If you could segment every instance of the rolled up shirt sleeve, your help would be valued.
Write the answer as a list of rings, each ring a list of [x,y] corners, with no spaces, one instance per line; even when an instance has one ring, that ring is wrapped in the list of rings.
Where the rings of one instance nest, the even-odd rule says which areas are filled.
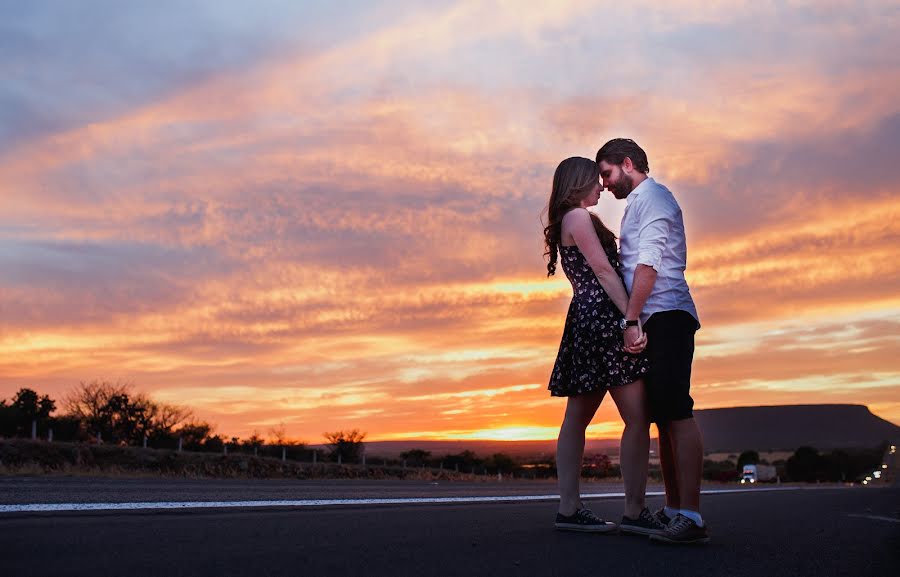
[[[651,267],[659,273],[664,251],[677,214],[677,208],[665,203],[656,203],[645,207],[646,211],[641,216],[639,234],[639,247],[638,264],[643,264]]]

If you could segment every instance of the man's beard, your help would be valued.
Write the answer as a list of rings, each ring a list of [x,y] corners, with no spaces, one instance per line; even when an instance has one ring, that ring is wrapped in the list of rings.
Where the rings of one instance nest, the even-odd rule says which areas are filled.
[[[633,189],[633,179],[630,175],[622,174],[617,182],[612,185],[610,189],[614,196],[619,199],[623,199],[627,197]]]

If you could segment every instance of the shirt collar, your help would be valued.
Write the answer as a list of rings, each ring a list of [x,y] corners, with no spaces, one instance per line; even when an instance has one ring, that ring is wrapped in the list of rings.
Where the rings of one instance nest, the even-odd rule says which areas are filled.
[[[626,206],[630,205],[639,195],[642,190],[655,183],[652,177],[648,177],[634,188],[629,194],[626,198]]]

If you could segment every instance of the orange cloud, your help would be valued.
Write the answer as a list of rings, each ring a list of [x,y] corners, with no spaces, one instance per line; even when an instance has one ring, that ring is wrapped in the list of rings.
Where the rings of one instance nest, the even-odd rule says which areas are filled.
[[[231,434],[282,424],[313,442],[325,428],[359,426],[378,438],[553,438],[565,402],[544,391],[562,328],[569,291],[565,278],[544,279],[539,217],[556,161],[574,153],[590,156],[606,137],[630,133],[651,152],[651,167],[682,201],[691,241],[688,275],[703,319],[695,368],[698,407],[821,400],[870,403],[898,421],[900,381],[890,334],[851,340],[831,326],[837,318],[849,324],[897,319],[900,278],[895,256],[900,210],[893,178],[849,175],[850,184],[803,185],[804,173],[785,183],[779,154],[763,167],[758,147],[821,144],[824,158],[842,157],[845,133],[863,142],[897,112],[898,71],[860,66],[835,76],[799,55],[778,65],[763,59],[737,66],[724,60],[659,72],[653,58],[636,52],[617,84],[602,78],[602,59],[580,79],[562,83],[550,68],[521,81],[461,78],[417,69],[418,58],[438,61],[487,39],[513,36],[536,57],[565,59],[555,32],[603,10],[584,2],[569,2],[551,11],[503,3],[463,3],[421,14],[318,53],[288,54],[254,68],[221,74],[106,120],[22,144],[0,157],[0,240],[14,241],[7,253],[18,255],[0,289],[6,324],[0,338],[0,392],[30,383],[57,395],[81,380],[121,377],[167,402],[184,402]],[[679,2],[644,10],[647,34],[668,33],[685,25],[727,25],[772,7]],[[607,404],[592,435],[616,435],[619,427],[614,407]]]

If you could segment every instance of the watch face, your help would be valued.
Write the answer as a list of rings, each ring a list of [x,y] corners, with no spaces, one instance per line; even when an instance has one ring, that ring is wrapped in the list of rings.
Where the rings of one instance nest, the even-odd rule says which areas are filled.
[[[621,330],[625,330],[627,328],[627,324],[626,319],[625,320],[624,318],[619,321],[619,326]]]

